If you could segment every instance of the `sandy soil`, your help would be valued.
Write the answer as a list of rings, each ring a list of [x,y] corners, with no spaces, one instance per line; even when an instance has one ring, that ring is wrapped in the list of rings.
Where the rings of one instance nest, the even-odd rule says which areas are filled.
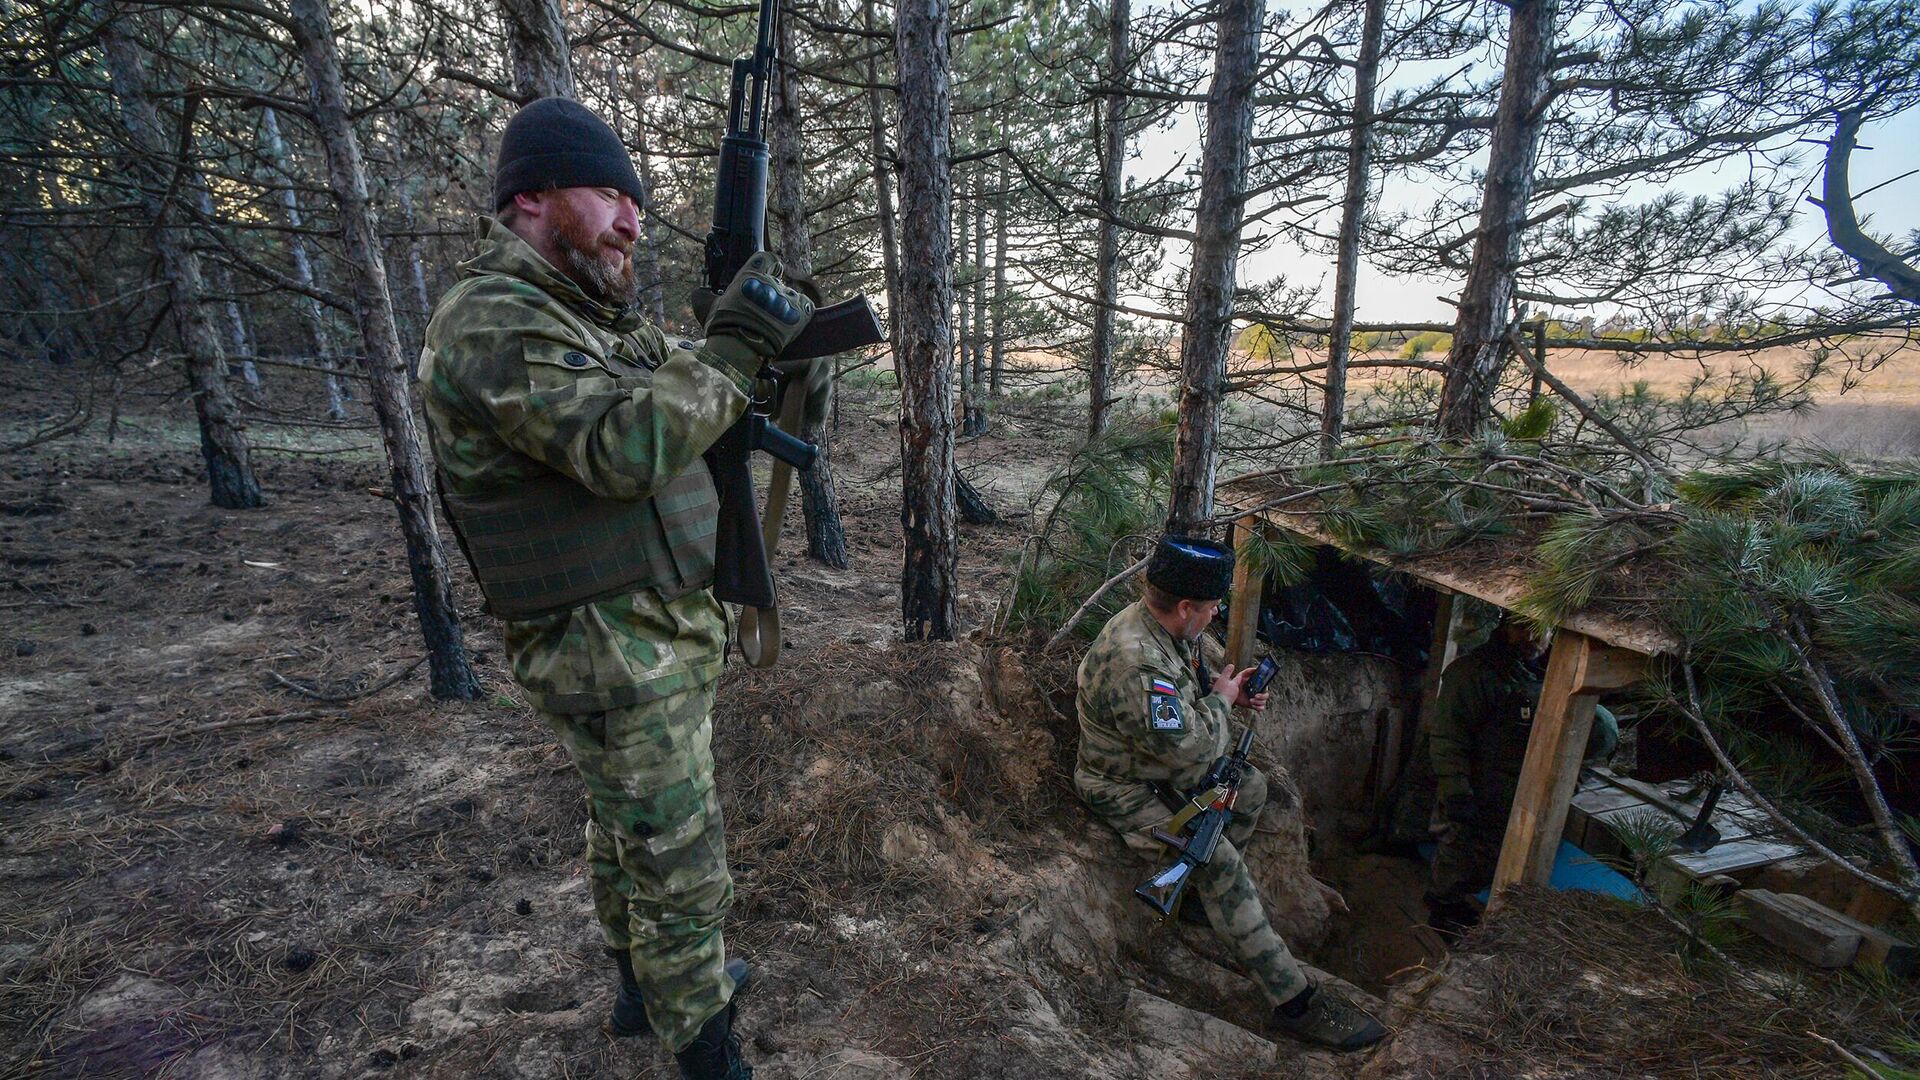
[[[208,507],[184,409],[126,416],[116,445],[74,440],[15,454],[0,473],[0,611],[0,1077],[667,1077],[673,1066],[650,1040],[612,1041],[598,1031],[611,980],[586,899],[579,780],[502,669],[497,636],[463,570],[458,594],[487,701],[439,704],[426,698],[405,574],[381,467],[344,435],[329,456],[259,455],[268,508],[238,513]],[[1057,909],[1088,919],[1086,825],[1059,772],[1065,718],[1036,704],[1011,721],[973,712],[982,695],[963,646],[918,650],[898,643],[896,444],[888,400],[850,404],[836,450],[852,568],[838,572],[799,556],[798,514],[791,517],[780,565],[791,651],[773,674],[728,668],[718,709],[722,786],[739,895],[728,938],[761,970],[746,1023],[764,1077],[1188,1076],[1214,1043],[1167,1036],[1169,1017],[1272,1061],[1271,1043],[1193,1008],[1247,1017],[1248,985],[1184,953],[1187,981],[1157,973],[1158,953],[1119,958],[1110,913],[1084,934],[1100,974],[1073,973],[1045,956]],[[1004,589],[1032,490],[1059,459],[1075,424],[1038,408],[961,447],[963,469],[1003,515],[1002,524],[962,529],[961,623],[980,626]],[[1101,879],[1118,914],[1135,918],[1127,891]]]

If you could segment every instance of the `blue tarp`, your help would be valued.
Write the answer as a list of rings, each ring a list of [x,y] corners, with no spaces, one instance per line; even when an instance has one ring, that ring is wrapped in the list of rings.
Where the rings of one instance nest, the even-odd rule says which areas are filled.
[[[1640,890],[1630,879],[1602,863],[1564,839],[1559,843],[1549,884],[1554,889],[1592,892],[1636,902],[1644,900]],[[1430,861],[1434,851],[1433,843],[1422,843],[1419,848],[1423,857]],[[1477,897],[1484,903],[1488,898],[1488,892],[1484,890]]]

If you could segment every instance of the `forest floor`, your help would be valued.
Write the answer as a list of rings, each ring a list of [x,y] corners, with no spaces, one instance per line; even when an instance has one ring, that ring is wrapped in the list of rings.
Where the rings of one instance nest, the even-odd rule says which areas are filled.
[[[118,443],[70,439],[13,455],[0,474],[0,1078],[670,1077],[672,1062],[651,1040],[611,1040],[599,1029],[613,981],[592,922],[581,856],[584,809],[572,767],[517,693],[464,568],[455,577],[486,701],[433,703],[418,672],[357,698],[404,671],[420,653],[383,467],[342,435],[332,456],[259,455],[267,508],[235,513],[209,507],[184,407],[127,417]],[[1057,684],[980,642],[907,647],[898,631],[898,446],[890,411],[870,394],[849,403],[835,449],[852,568],[836,572],[802,557],[795,514],[779,562],[791,650],[771,673],[728,666],[716,711],[716,748],[738,899],[727,925],[729,948],[758,966],[740,1021],[763,1078],[1389,1076],[1603,1075],[1552,1069],[1577,1033],[1526,1043],[1534,1019],[1511,1015],[1512,1055],[1488,1065],[1498,1034],[1400,1010],[1401,1028],[1441,1027],[1433,1050],[1338,1058],[1265,1041],[1246,984],[1164,934],[1151,938],[1072,798],[1066,774],[1074,732]],[[978,628],[1006,588],[1031,493],[1064,456],[1076,424],[1037,405],[1000,416],[993,434],[961,444],[962,464],[1003,521],[962,530],[961,623]],[[1419,874],[1377,856],[1323,868],[1368,918],[1408,920]],[[1379,991],[1398,966],[1348,919],[1311,959]],[[1636,1075],[1691,1076],[1684,1061],[1641,1057]],[[1511,961],[1542,945],[1493,937]],[[1776,1075],[1763,1060],[1720,1075]]]

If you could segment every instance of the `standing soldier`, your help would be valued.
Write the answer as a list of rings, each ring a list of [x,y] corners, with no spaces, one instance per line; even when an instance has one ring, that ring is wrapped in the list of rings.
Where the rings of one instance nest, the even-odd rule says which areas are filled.
[[[1429,753],[1437,784],[1432,829],[1436,846],[1426,898],[1431,926],[1452,935],[1478,922],[1481,913],[1474,896],[1492,883],[1542,684],[1541,645],[1523,623],[1506,613],[1487,641],[1448,665],[1428,723]],[[1618,721],[1603,707],[1598,707],[1586,757],[1610,757],[1618,741]]]
[[[633,259],[642,189],[626,150],[610,127],[573,100],[548,97],[519,109],[505,129],[495,173],[494,206],[477,254],[433,312],[422,362],[423,397],[444,507],[502,632],[514,676],[567,751],[586,785],[588,862],[595,910],[621,977],[609,1027],[618,1035],[657,1034],[688,1078],[750,1078],[733,1031],[734,996],[747,977],[747,964],[727,959],[720,925],[733,897],[711,755],[711,706],[726,647],[726,615],[712,594],[718,502],[702,453],[744,412],[756,375],[811,319],[811,304],[782,283],[772,258],[758,255],[713,305],[702,341],[669,341],[637,314]]]
[[[1167,849],[1151,836],[1195,792],[1214,763],[1229,751],[1229,717],[1233,708],[1264,709],[1266,694],[1247,696],[1244,687],[1253,667],[1236,673],[1230,665],[1208,682],[1198,642],[1231,585],[1233,551],[1206,539],[1169,535],[1159,541],[1146,569],[1141,598],[1109,620],[1079,666],[1077,706],[1081,737],[1075,774],[1075,788],[1094,815],[1118,831],[1130,849],[1150,857],[1163,857]],[[1342,1050],[1360,1049],[1384,1037],[1384,1027],[1329,991],[1312,985],[1268,920],[1240,850],[1251,837],[1267,795],[1265,778],[1251,767],[1244,773],[1232,824],[1194,883],[1210,927],[1226,942],[1259,985],[1272,1008],[1270,1028],[1308,1042]]]

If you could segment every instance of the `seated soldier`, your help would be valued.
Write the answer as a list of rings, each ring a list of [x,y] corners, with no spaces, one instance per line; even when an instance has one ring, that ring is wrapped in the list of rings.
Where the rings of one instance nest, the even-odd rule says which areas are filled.
[[[1481,915],[1474,896],[1491,885],[1541,689],[1543,645],[1517,617],[1505,612],[1487,642],[1455,660],[1446,670],[1428,723],[1429,752],[1437,783],[1432,829],[1436,845],[1426,900],[1432,927],[1451,934],[1476,923]],[[1604,707],[1598,707],[1587,748],[1588,759],[1609,757],[1618,741],[1618,722]]]
[[[1233,551],[1209,540],[1168,535],[1159,541],[1144,574],[1143,599],[1120,611],[1103,629],[1079,667],[1077,707],[1081,733],[1075,776],[1076,790],[1094,815],[1120,833],[1129,849],[1164,863],[1171,850],[1151,836],[1197,788],[1214,763],[1228,752],[1231,708],[1264,708],[1266,695],[1247,696],[1244,685],[1253,668],[1235,673],[1231,665],[1208,681],[1198,643],[1232,581]],[[1311,984],[1267,918],[1241,854],[1266,800],[1266,780],[1254,769],[1245,773],[1232,822],[1206,867],[1196,873],[1193,884],[1209,924],[1258,983],[1272,1009],[1269,1027],[1304,1041],[1341,1050],[1359,1049],[1383,1038],[1385,1028],[1331,991]]]

